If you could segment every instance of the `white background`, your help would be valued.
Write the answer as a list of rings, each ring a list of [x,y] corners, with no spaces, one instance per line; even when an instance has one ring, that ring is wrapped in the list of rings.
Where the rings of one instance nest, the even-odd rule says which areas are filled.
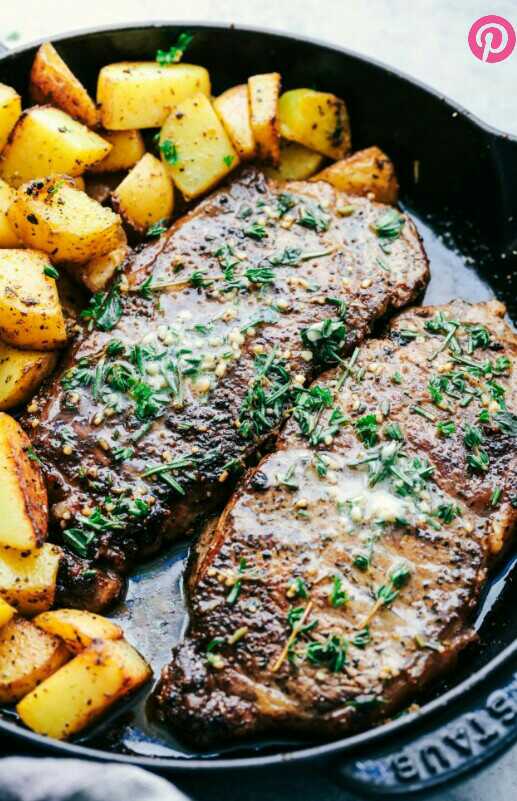
[[[468,31],[473,21],[482,15],[495,14],[505,17],[517,28],[517,0],[191,0],[181,3],[176,0],[35,0],[0,0],[0,39],[14,31],[20,34],[19,43],[89,26],[147,20],[188,20],[261,26],[313,36],[368,54],[425,81],[460,103],[482,119],[508,132],[517,133],[517,49],[505,62],[485,64],[474,58],[467,46]],[[264,65],[267,70],[275,65]]]

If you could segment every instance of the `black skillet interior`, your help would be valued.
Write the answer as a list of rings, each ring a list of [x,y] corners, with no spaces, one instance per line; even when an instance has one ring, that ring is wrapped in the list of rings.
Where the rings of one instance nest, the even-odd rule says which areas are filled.
[[[57,39],[57,49],[94,95],[97,72],[104,64],[121,60],[152,59],[157,48],[168,48],[183,27],[196,33],[187,59],[209,68],[215,94],[255,73],[276,70],[282,74],[284,88],[307,86],[333,92],[346,99],[351,117],[354,150],[376,143],[394,159],[402,190],[402,203],[416,218],[431,260],[432,279],[424,300],[429,303],[446,302],[455,297],[476,301],[496,296],[507,303],[510,317],[517,313],[516,297],[517,231],[511,215],[517,215],[517,142],[484,127],[436,94],[381,66],[351,54],[315,43],[263,32],[225,28],[156,24],[152,26],[102,30]],[[185,625],[185,605],[180,581],[188,547],[182,544],[137,572],[130,580],[126,601],[113,615],[122,622],[130,640],[151,660],[157,674]],[[214,754],[206,755],[202,765],[175,740],[152,724],[147,716],[144,697],[81,738],[84,745],[145,765],[145,757],[163,758],[160,768],[215,767]],[[477,621],[482,643],[463,657],[457,671],[425,697],[430,701],[484,668],[515,639],[516,627],[511,611],[517,601],[517,582],[511,559],[492,581],[482,601]],[[25,96],[34,46],[0,59],[0,81],[13,85]],[[237,766],[244,758],[277,759],[279,752],[299,752],[305,744],[274,741],[258,743],[223,754]],[[361,748],[369,742],[370,732],[353,739]],[[3,720],[13,723],[13,714],[5,711]],[[24,734],[8,724],[8,731]],[[346,749],[346,740],[337,747]]]

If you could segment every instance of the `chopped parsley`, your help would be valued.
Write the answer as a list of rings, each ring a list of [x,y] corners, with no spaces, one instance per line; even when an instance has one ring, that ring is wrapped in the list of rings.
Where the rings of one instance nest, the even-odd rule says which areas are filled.
[[[232,155],[228,154],[223,157],[223,162],[229,169],[236,158]]]
[[[179,152],[176,145],[168,138],[159,144],[159,149],[166,163],[172,166],[176,165],[180,160]]]
[[[375,446],[378,441],[377,424],[376,414],[367,414],[357,420],[354,425],[358,435],[362,442],[369,448]]]
[[[166,224],[166,220],[162,219],[150,225],[147,230],[146,235],[149,237],[158,237],[165,233],[167,229]]]
[[[43,271],[45,275],[56,280],[59,278],[59,274],[58,270],[54,267],[50,265],[46,265],[48,266],[45,266]]]
[[[446,421],[440,421],[436,423],[437,433],[441,436],[447,438],[456,432],[456,424],[451,419]]]

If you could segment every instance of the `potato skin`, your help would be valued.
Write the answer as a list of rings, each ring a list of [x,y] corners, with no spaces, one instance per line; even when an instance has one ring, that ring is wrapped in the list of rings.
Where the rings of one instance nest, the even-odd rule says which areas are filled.
[[[264,173],[270,178],[280,181],[301,180],[305,180],[314,175],[321,166],[324,160],[322,155],[295,142],[284,141],[280,143],[280,160],[277,166],[266,165],[263,169]]]
[[[8,141],[10,135],[16,123],[22,112],[21,103],[21,99],[17,92],[11,87],[4,84],[0,83],[0,153],[4,149]]]
[[[102,68],[98,76],[97,99],[100,109],[101,124],[106,129],[114,131],[159,127],[163,124],[173,108],[187,98],[200,92],[209,97],[211,89],[208,71],[204,67],[182,63],[163,66],[155,62],[122,62],[108,65]]]
[[[90,259],[108,252],[118,246],[123,238],[123,234],[120,218],[112,210],[100,205],[66,179],[50,179],[30,182],[20,188],[16,199],[9,209],[8,218],[18,236],[24,244],[49,254],[55,263],[65,262],[84,263]]]
[[[4,181],[0,179],[0,248],[13,248],[20,247],[21,244],[16,235],[13,228],[8,219],[7,213],[10,206],[14,201],[16,197],[16,191]]]
[[[27,401],[36,391],[45,378],[52,372],[57,361],[56,353],[25,350],[19,350],[0,342],[0,410],[4,411],[17,406]]]
[[[112,278],[117,270],[122,266],[128,254],[129,250],[127,243],[122,243],[120,246],[107,253],[88,261],[85,265],[74,271],[86,288],[93,293],[103,290]]]
[[[47,611],[54,603],[58,570],[61,559],[61,551],[59,547],[46,542],[39,550],[21,551],[10,548],[0,548],[0,596],[24,615],[31,616]]]
[[[377,147],[373,146],[355,153],[343,160],[336,162],[315,175],[312,180],[321,180],[331,184],[339,190],[351,195],[368,196],[376,201],[393,205],[397,203],[399,189],[394,167],[389,157]]]
[[[10,703],[18,701],[69,660],[70,654],[60,639],[41,630],[31,622],[17,615],[0,630],[0,703]]]
[[[0,253],[0,337],[9,344],[23,349],[52,350],[63,346],[67,339],[64,320],[55,281],[44,272],[50,265],[47,255],[36,250],[18,249],[2,249]]]
[[[17,187],[30,180],[58,175],[81,176],[87,168],[103,158],[111,151],[111,145],[97,134],[61,110],[50,106],[34,106],[21,114],[9,137],[8,143],[0,156],[0,177],[12,186]]]
[[[68,649],[74,653],[79,653],[92,644],[94,640],[117,640],[123,638],[123,632],[121,628],[110,620],[100,615],[84,610],[68,609],[64,608],[43,613],[34,618],[34,624],[48,633],[60,637],[65,643]]]
[[[123,640],[95,642],[75,657],[26,696],[17,706],[17,711],[25,725],[36,732],[59,739],[66,739],[89,725],[118,700],[146,682],[151,677],[151,669],[135,649]]]
[[[347,109],[343,100],[332,94],[311,89],[302,88],[287,91],[280,97],[278,106],[280,123],[280,131],[283,138],[297,142],[332,159],[339,159],[344,157],[350,149],[351,140],[350,127]]]
[[[29,458],[30,440],[15,419],[2,412],[0,416],[0,511],[0,546],[8,546],[21,550],[29,550],[39,547],[46,539],[48,523],[48,507],[46,487],[39,466]]]
[[[82,84],[72,72],[50,42],[46,42],[41,45],[36,54],[31,70],[29,91],[34,101],[41,104],[50,103],[90,127],[95,127],[98,122],[98,114],[95,104]]]
[[[164,123],[160,135],[160,147],[162,160],[174,183],[186,199],[190,200],[206,192],[214,186],[239,164],[239,159],[230,139],[210,101],[204,94],[200,93],[187,99],[177,106]],[[166,147],[168,143],[174,148],[172,157],[168,156]]]
[[[252,76],[248,80],[251,114],[251,125],[256,143],[256,152],[259,159],[267,163],[278,165],[280,158],[280,134],[278,114],[279,104],[279,97],[281,86],[281,77],[279,73],[269,73]]]
[[[130,169],[141,159],[145,152],[145,144],[140,130],[129,130],[127,131],[100,131],[100,135],[112,146],[110,153],[103,159],[90,167],[88,171],[92,173],[101,173],[116,172]]]
[[[251,116],[249,90],[247,84],[242,84],[230,88],[224,92],[213,101],[213,105],[221,120],[240,158],[244,160],[253,158],[256,154],[256,143],[251,124]]]
[[[112,194],[113,207],[121,215],[122,219],[136,231],[144,235],[151,225],[160,221],[168,222],[173,210],[174,198],[172,181],[165,166],[152,155],[148,153],[143,156]]]

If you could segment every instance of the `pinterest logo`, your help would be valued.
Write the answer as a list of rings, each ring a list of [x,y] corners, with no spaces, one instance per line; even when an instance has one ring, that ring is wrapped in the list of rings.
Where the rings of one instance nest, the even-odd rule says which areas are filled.
[[[495,15],[487,15],[476,20],[470,28],[468,39],[470,49],[476,58],[484,62],[493,63],[502,61],[509,57],[516,45],[516,33],[511,23],[505,18]]]

